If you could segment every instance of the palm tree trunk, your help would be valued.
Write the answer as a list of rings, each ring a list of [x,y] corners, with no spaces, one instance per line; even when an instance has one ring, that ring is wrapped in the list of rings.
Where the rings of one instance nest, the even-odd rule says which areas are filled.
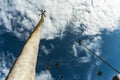
[[[35,71],[37,59],[38,52],[40,40],[41,32],[42,25],[44,21],[44,16],[42,15],[40,20],[38,24],[37,24],[35,28],[26,42],[20,54],[20,55],[14,64],[7,77],[6,80],[35,80]]]

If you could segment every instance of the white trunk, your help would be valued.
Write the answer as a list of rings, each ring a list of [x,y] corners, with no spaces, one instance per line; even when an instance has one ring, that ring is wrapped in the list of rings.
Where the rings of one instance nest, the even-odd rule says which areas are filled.
[[[20,55],[13,66],[13,67],[7,77],[6,80],[35,80],[35,71],[37,59],[38,52],[40,40],[41,32],[42,25],[44,21],[44,16],[42,15],[40,20],[38,24],[37,25],[28,39],[21,52]]]

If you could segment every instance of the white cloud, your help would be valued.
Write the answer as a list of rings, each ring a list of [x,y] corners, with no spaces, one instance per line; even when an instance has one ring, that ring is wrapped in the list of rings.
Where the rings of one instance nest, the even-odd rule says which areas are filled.
[[[120,17],[120,11],[119,7],[120,1],[116,0],[103,0],[99,1],[93,0],[79,0],[81,1],[75,0],[43,0],[45,1],[39,0],[33,0],[35,1],[27,0],[13,0],[11,1],[1,0],[0,4],[1,9],[0,14],[0,18],[4,21],[0,23],[2,26],[3,24],[6,29],[6,31],[8,31],[12,32],[17,36],[20,38],[26,38],[33,27],[35,26],[40,18],[39,16],[38,18],[39,10],[41,9],[45,9],[47,10],[46,14],[47,16],[45,19],[45,21],[42,33],[42,38],[47,39],[52,39],[56,37],[59,37],[64,34],[58,35],[58,34],[63,32],[64,30],[65,32],[66,25],[70,23],[70,22],[74,24],[74,26],[72,26],[73,30],[73,32],[76,31],[79,33],[81,31],[78,31],[78,27],[81,27],[80,24],[84,24],[86,26],[84,29],[83,35],[92,35],[101,34],[101,30],[113,31],[119,28],[117,25],[118,25],[118,21]],[[24,35],[26,36],[21,36]],[[27,35],[25,35],[26,33]]]
[[[54,80],[51,75],[49,71],[41,71],[40,73],[36,75],[36,80]]]
[[[90,62],[90,56],[86,56],[84,57],[80,57],[77,59],[79,63],[85,63]]]
[[[4,52],[0,52],[1,53],[0,58],[0,80],[5,80],[6,77],[9,71],[11,66],[12,66],[11,63],[13,63],[15,59],[15,57],[11,54],[13,53],[7,52],[7,54],[6,56]]]
[[[4,45],[4,39],[0,38],[0,45]]]
[[[101,34],[101,30],[114,31],[114,30],[120,28],[116,25],[118,25],[118,21],[120,18],[120,10],[118,10],[120,1],[116,0],[114,2],[111,0],[104,1],[104,0],[99,1],[93,0],[92,0],[95,5],[93,6],[91,5],[91,1],[89,0],[82,0],[81,3],[78,4],[81,6],[76,6],[74,10],[75,13],[73,14],[75,15],[73,19],[72,20],[72,21],[75,26],[74,30],[75,29],[77,32],[76,28],[77,29],[76,27],[80,27],[80,25],[81,23],[85,25],[84,28],[85,32],[84,30],[83,35],[92,35]],[[117,5],[117,7],[114,6]]]
[[[52,44],[50,44],[51,48],[54,49],[56,47]]]
[[[85,48],[81,46],[77,43],[74,43],[72,47],[73,51],[72,51],[74,56],[76,57],[77,61],[81,63],[82,61],[82,63],[89,62],[90,62],[90,58],[91,58],[90,54],[86,52],[86,54],[85,52],[83,57],[82,53],[83,55],[83,52],[82,52]],[[83,48],[84,48],[84,49],[83,50]]]
[[[92,80],[92,74],[95,67],[95,65],[91,65],[91,66],[88,72],[87,76],[87,80]]]
[[[99,36],[95,36],[91,39],[88,39],[83,41],[83,44],[89,48],[90,49],[95,50],[98,55],[100,54],[97,52],[101,52],[99,50],[101,47],[102,38]]]
[[[4,60],[0,60],[0,80],[5,80],[5,78],[7,75],[9,71],[9,68],[7,68],[6,63]]]
[[[47,49],[44,44],[42,47],[41,45],[41,49],[47,56],[50,52],[50,49]]]
[[[81,47],[78,43],[74,43],[72,47],[73,51],[73,55],[77,58],[78,62],[89,62],[91,58],[91,54],[85,47],[81,45]],[[100,36],[96,36],[91,39],[89,39],[83,40],[83,45],[85,45],[85,46],[93,51],[98,55],[102,54],[101,53],[100,48],[101,48],[101,44],[102,40]],[[84,57],[82,54],[84,53]],[[85,51],[85,53],[83,52]],[[92,56],[93,56],[93,55],[92,54]]]
[[[73,47],[73,52],[75,57],[78,57],[77,52],[77,51],[76,47],[80,47],[79,46],[78,44],[73,44],[72,49]]]

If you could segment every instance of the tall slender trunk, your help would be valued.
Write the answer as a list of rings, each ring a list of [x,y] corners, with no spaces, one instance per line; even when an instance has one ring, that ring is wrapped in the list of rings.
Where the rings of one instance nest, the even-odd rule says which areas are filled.
[[[8,75],[6,79],[7,80],[35,80],[35,71],[37,59],[38,52],[40,40],[41,32],[42,25],[44,21],[44,15],[42,15],[40,20],[38,24],[37,24],[35,28],[26,42],[20,54],[20,55],[13,66]]]

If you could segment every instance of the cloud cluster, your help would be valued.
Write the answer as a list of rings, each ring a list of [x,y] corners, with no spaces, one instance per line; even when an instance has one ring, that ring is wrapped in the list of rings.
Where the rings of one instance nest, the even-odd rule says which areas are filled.
[[[108,31],[113,31],[119,28],[118,26],[120,18],[120,14],[119,5],[120,1],[116,0],[115,1],[109,0],[102,0],[98,1],[94,0],[81,0],[78,5],[79,6],[74,6],[76,7],[72,10],[74,11],[73,13],[74,17],[72,19],[72,23],[75,25],[74,30],[76,30],[78,33],[79,31],[78,27],[79,29],[80,25],[82,29],[83,27],[83,35],[94,35],[101,34],[101,31],[105,30]]]
[[[0,52],[0,80],[5,80],[5,78],[7,75],[9,71],[11,66],[12,66],[11,63],[13,63],[15,59],[15,58],[12,53],[8,52],[7,53],[7,57],[4,52]]]
[[[101,31],[102,30],[115,31],[113,30],[118,29],[118,26],[117,26],[120,14],[119,5],[120,1],[116,0],[112,1],[113,0],[103,0],[99,1],[93,0],[53,0],[43,0],[45,1],[39,0],[33,0],[35,1],[29,0],[1,0],[0,3],[0,25],[1,29],[5,32],[10,32],[14,33],[17,37],[24,39],[24,38],[28,37],[28,36],[30,32],[40,19],[39,14],[40,9],[46,9],[47,13],[46,11],[47,18],[46,16],[44,26],[42,32],[42,38],[47,39],[52,39],[56,37],[59,37],[64,34],[59,35],[61,34],[60,33],[64,32],[67,26],[68,25],[73,24],[72,29],[73,27],[73,32],[76,31],[79,33],[80,32],[78,29],[78,28],[82,28],[84,30],[83,35],[92,35],[101,34],[100,30]]]
[[[5,60],[0,60],[0,80],[5,80],[5,78],[7,75],[9,71],[9,67],[8,69],[5,63]]]
[[[50,49],[47,49],[45,45],[43,45],[42,47],[41,45],[41,49],[46,55],[50,54]]]
[[[85,63],[85,62],[90,62],[90,59],[91,59],[91,53],[84,46],[86,46],[88,48],[94,51],[97,55],[100,55],[101,54],[100,48],[101,48],[102,38],[100,36],[95,36],[95,37],[93,37],[91,40],[90,39],[83,40],[83,44],[84,46],[81,45],[81,46],[78,43],[75,42],[75,43],[73,44],[72,49],[73,49],[73,54],[77,58],[78,62],[84,62]],[[84,53],[85,52],[85,53]],[[84,54],[84,55],[83,55]]]
[[[41,71],[40,73],[36,75],[36,80],[54,80],[51,75],[49,71]]]

